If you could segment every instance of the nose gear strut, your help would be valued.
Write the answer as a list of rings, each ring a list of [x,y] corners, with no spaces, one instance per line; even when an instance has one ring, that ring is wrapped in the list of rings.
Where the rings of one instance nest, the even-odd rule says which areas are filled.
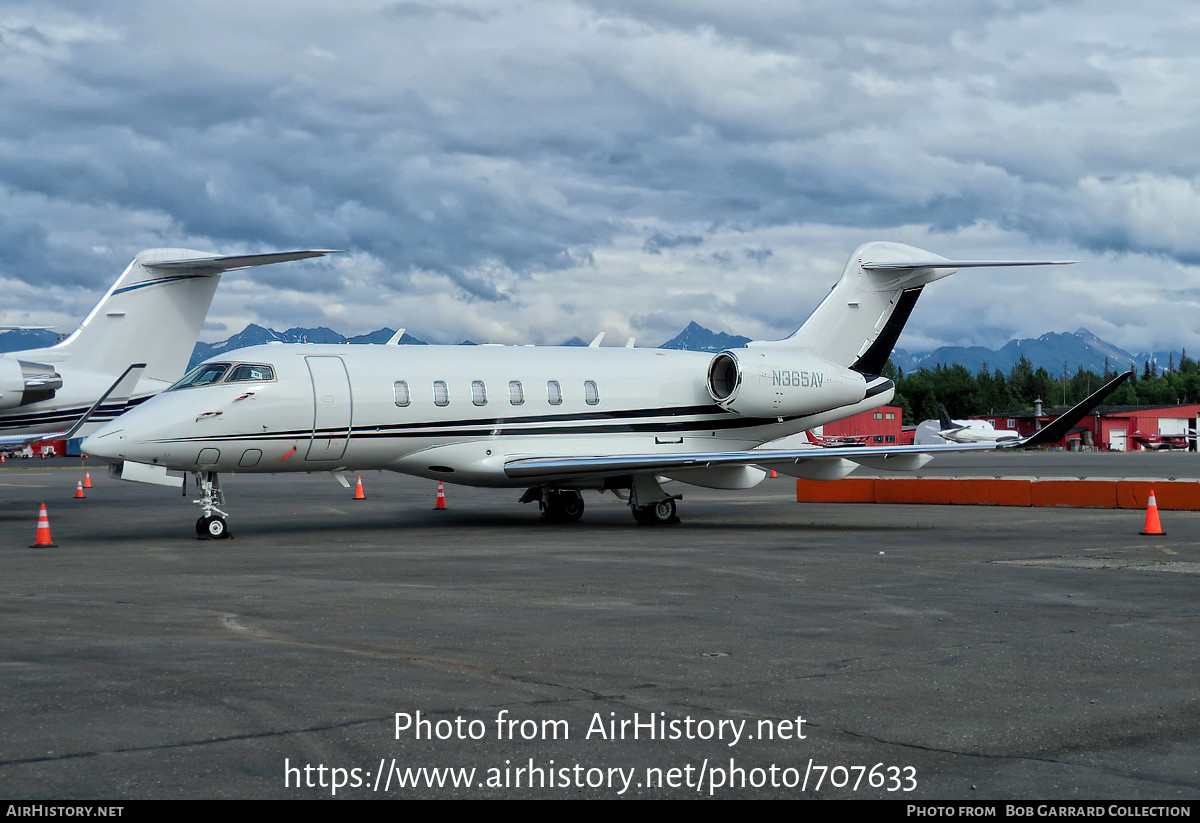
[[[202,514],[196,524],[197,539],[227,539],[232,536],[227,527],[226,520],[228,515],[217,507],[225,502],[221,489],[217,472],[192,472],[200,492],[200,499],[192,501],[201,506]]]

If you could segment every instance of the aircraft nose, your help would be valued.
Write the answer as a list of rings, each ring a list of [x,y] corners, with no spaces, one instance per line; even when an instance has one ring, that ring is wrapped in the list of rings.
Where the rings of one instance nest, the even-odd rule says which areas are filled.
[[[120,459],[118,451],[123,438],[121,436],[123,429],[110,424],[103,427],[87,437],[81,442],[81,451],[85,454],[103,458]]]

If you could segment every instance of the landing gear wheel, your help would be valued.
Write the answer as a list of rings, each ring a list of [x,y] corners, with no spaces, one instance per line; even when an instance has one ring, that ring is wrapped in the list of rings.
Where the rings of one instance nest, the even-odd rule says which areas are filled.
[[[214,515],[209,515],[199,518],[196,524],[196,531],[199,539],[227,539],[231,537],[224,518]]]
[[[678,523],[676,501],[670,497],[654,504],[632,508],[633,516],[636,522],[641,525],[652,525]]]
[[[584,502],[581,494],[577,491],[568,490],[566,491],[551,491],[545,496],[543,504],[543,515],[546,520],[552,522],[576,522],[581,518],[584,511]]]

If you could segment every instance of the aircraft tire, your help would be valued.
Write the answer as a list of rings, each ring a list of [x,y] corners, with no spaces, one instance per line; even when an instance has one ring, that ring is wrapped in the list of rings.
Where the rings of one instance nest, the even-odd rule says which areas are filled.
[[[678,523],[676,500],[668,498],[655,504],[632,508],[633,515],[636,522],[641,525],[653,525]]]
[[[577,491],[552,491],[547,494],[544,506],[544,518],[551,522],[576,522],[582,517],[584,510],[584,502],[581,494]]]
[[[200,517],[196,524],[196,531],[199,539],[227,539],[231,537],[225,519],[221,517],[213,515]]]

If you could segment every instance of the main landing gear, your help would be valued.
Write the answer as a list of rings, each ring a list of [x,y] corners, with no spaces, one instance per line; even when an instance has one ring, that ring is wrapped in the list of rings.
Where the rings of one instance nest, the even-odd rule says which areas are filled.
[[[584,502],[580,491],[573,489],[554,489],[544,490],[539,487],[534,487],[527,490],[519,502],[525,503],[537,500],[542,513],[542,518],[548,522],[563,523],[576,522],[582,517],[584,510]]]
[[[676,502],[681,496],[667,494],[660,486],[656,477],[639,475],[631,478],[619,478],[606,484],[603,490],[612,491],[624,500],[627,490],[630,509],[635,521],[641,525],[679,524]],[[584,502],[580,491],[576,489],[548,489],[540,487],[531,487],[521,496],[520,503],[538,501],[543,521],[555,523],[569,523],[578,521],[584,513]]]
[[[631,478],[629,504],[635,521],[640,525],[661,525],[678,523],[676,500],[681,499],[680,495],[670,495],[665,492],[654,475],[635,475]]]
[[[196,523],[196,531],[198,539],[227,539],[233,536],[228,530],[226,520],[228,515],[218,508],[224,501],[217,472],[193,472],[200,493],[200,499],[192,501],[202,507],[202,515]]]
[[[681,522],[677,516],[677,506],[674,498],[668,498],[655,504],[640,506],[631,505],[631,511],[636,522],[640,525],[674,524]]]

